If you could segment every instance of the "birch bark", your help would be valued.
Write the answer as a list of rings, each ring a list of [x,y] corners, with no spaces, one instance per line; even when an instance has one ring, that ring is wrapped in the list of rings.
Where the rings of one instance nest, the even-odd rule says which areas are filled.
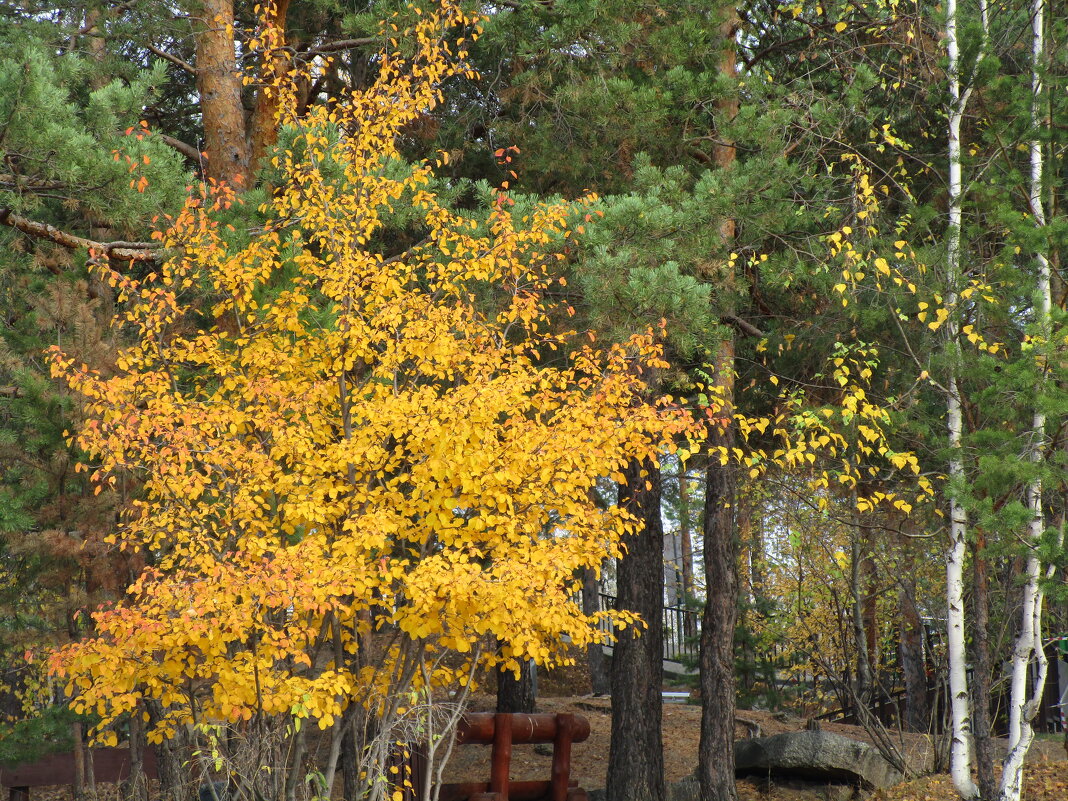
[[[1036,392],[1028,457],[1036,465],[1035,476],[1028,487],[1027,499],[1031,517],[1027,533],[1028,554],[1025,569],[1026,583],[1023,589],[1020,630],[1013,649],[1010,688],[1008,744],[999,791],[999,801],[1020,801],[1022,787],[1024,758],[1034,738],[1031,723],[1039,709],[1048,667],[1042,644],[1042,615],[1044,594],[1041,583],[1042,566],[1037,549],[1045,528],[1042,501],[1042,478],[1037,468],[1044,459],[1046,440],[1046,416],[1041,397],[1047,368],[1042,355],[1050,338],[1052,303],[1049,260],[1043,246],[1036,255],[1037,281],[1035,296],[1035,319],[1041,372]],[[1030,122],[1032,134],[1028,147],[1030,164],[1029,203],[1034,225],[1041,230],[1046,224],[1042,195],[1044,164],[1041,139],[1038,133],[1042,126],[1043,66],[1045,54],[1044,29],[1044,0],[1033,0],[1031,18],[1032,25]],[[1033,687],[1028,688],[1028,673],[1032,659],[1035,663]]]
[[[972,757],[970,744],[971,720],[966,664],[964,597],[964,564],[966,552],[967,516],[958,494],[965,477],[961,446],[963,430],[962,407],[958,379],[961,352],[958,336],[960,327],[952,314],[945,327],[950,364],[947,386],[947,429],[950,452],[948,472],[957,489],[950,492],[950,545],[946,558],[947,592],[947,644],[952,735],[950,754],[950,772],[955,788],[963,799],[977,798],[978,789],[971,776]],[[962,87],[960,72],[960,53],[957,32],[958,12],[956,0],[948,0],[946,10],[947,74],[950,96],[948,123],[948,178],[949,200],[947,232],[946,306],[951,309],[956,305],[961,275],[960,265],[963,188],[960,130],[971,87]]]

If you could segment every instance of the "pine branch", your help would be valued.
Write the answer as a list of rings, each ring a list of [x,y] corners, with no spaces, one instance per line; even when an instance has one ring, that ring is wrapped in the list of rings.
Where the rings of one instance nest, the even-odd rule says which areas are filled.
[[[51,225],[26,218],[12,212],[10,208],[0,206],[0,224],[6,225],[36,238],[47,240],[71,249],[85,248],[118,260],[135,262],[155,260],[159,249],[157,243],[119,241],[101,242],[77,236],[61,230]]]
[[[194,163],[199,164],[205,159],[204,155],[195,147],[187,143],[164,134],[156,134],[164,143]]]

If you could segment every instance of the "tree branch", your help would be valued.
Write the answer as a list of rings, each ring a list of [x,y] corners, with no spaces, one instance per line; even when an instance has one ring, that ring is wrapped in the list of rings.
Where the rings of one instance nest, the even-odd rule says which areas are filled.
[[[143,46],[152,53],[160,58],[177,66],[191,75],[196,76],[197,72],[195,67],[182,59],[161,49],[150,43],[145,43]]]
[[[205,160],[204,156],[196,147],[167,135],[157,133],[156,135],[166,144],[189,160],[198,164]]]
[[[135,262],[156,260],[158,252],[158,245],[154,243],[121,241],[101,242],[77,236],[56,228],[51,225],[28,219],[12,212],[10,208],[0,206],[0,224],[6,225],[35,238],[44,239],[71,249],[84,248],[104,254],[113,259]]]
[[[299,57],[306,57],[318,55],[375,44],[378,40],[372,37],[359,38],[329,42],[322,45],[298,52]]]
[[[747,321],[740,318],[732,314],[723,314],[720,321],[734,326],[747,335],[755,337],[764,337],[765,335],[763,331]]]

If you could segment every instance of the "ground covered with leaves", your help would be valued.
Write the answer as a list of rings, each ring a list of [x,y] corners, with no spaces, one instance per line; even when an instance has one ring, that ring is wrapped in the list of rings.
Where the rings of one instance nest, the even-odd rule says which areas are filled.
[[[590,721],[591,733],[588,740],[572,747],[572,776],[585,789],[604,787],[611,728],[611,705],[609,699],[585,696],[539,699],[538,712],[572,712],[584,715]],[[663,724],[666,780],[674,783],[692,775],[696,767],[700,717],[700,709],[697,705],[667,704],[664,708]],[[1040,739],[1034,743],[1026,772],[1023,799],[1027,801],[1064,801],[1068,796],[1068,763],[1061,740]],[[873,795],[871,801],[957,801],[958,797],[947,775],[932,775],[913,780]],[[463,746],[455,748],[443,778],[449,782],[488,780],[490,748],[486,746]],[[514,746],[512,757],[512,780],[547,780],[550,774],[551,746]],[[744,710],[738,712],[738,737],[744,737],[755,724],[764,736],[803,729],[808,721],[804,718],[786,714]],[[813,795],[796,787],[773,785],[754,778],[739,781],[739,801],[812,801]],[[69,801],[69,787],[33,788],[30,801]],[[862,728],[843,724],[821,724],[824,730],[861,740],[869,740]],[[488,696],[476,696],[471,704],[476,711],[490,711],[494,700]],[[99,785],[99,801],[118,801],[112,785]],[[921,735],[906,735],[909,744],[918,754]],[[341,784],[339,780],[333,797],[340,799]]]
[[[587,741],[574,746],[572,752],[572,775],[584,789],[604,787],[610,737],[611,705],[608,698],[562,697],[538,699],[538,711],[551,713],[569,711],[584,715],[590,721],[591,735]],[[667,781],[675,782],[692,775],[696,767],[700,720],[700,706],[666,703],[663,716],[664,760]],[[1061,741],[1036,740],[1026,774],[1024,801],[1064,801],[1068,796],[1068,763]],[[873,796],[873,801],[957,801],[958,797],[947,775],[936,775],[914,780]],[[488,780],[489,747],[465,746],[455,750],[446,772],[446,781]],[[549,747],[515,746],[512,753],[512,780],[549,779],[551,752]],[[740,801],[805,801],[814,797],[795,788],[774,786],[762,781],[744,780],[739,782]],[[740,709],[737,719],[758,725],[762,736],[803,729],[808,721],[803,717]],[[869,741],[862,728],[843,724],[822,724],[823,730],[860,740]],[[914,753],[919,753],[925,738],[920,735],[906,735],[906,743]],[[479,697],[473,701],[477,709],[492,710],[492,698]],[[737,737],[746,737],[748,727],[739,721]]]

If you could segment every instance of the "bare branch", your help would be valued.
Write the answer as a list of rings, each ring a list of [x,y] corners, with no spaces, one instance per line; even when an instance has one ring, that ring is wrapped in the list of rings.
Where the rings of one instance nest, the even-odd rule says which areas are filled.
[[[750,336],[757,337],[764,337],[765,335],[763,331],[747,321],[732,314],[725,314],[721,316],[721,322],[732,325],[742,332]]]
[[[157,133],[156,135],[166,144],[189,160],[199,164],[206,158],[196,147],[167,135]]]
[[[152,53],[162,59],[180,68],[193,76],[197,76],[197,71],[195,67],[182,59],[161,49],[150,43],[142,45]]]
[[[28,219],[12,212],[10,208],[2,207],[0,211],[0,224],[6,225],[36,238],[47,240],[71,249],[84,248],[104,254],[113,259],[135,262],[156,260],[159,248],[156,243],[119,241],[101,242],[77,236],[56,228],[48,224]]]
[[[373,37],[359,38],[333,41],[302,51],[298,55],[301,57],[309,57],[375,44],[379,41]]]

